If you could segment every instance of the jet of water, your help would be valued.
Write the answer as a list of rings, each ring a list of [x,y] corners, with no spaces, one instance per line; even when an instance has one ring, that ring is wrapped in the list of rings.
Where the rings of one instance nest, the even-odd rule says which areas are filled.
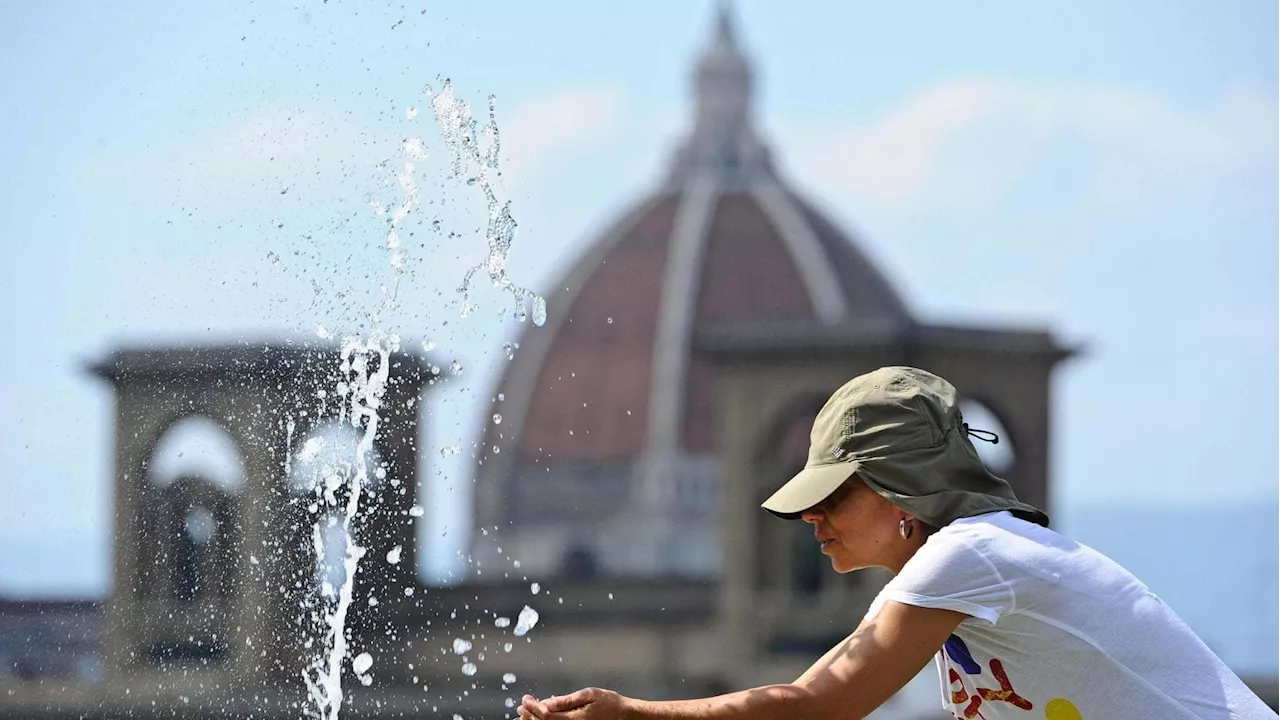
[[[399,349],[399,338],[375,328],[368,339],[353,336],[344,339],[340,355],[340,371],[344,380],[339,386],[343,399],[341,420],[363,431],[355,450],[354,472],[350,475],[341,526],[346,536],[346,548],[343,564],[345,574],[334,604],[325,614],[326,632],[323,652],[302,674],[315,710],[326,720],[338,720],[343,698],[341,683],[342,665],[348,654],[346,631],[346,619],[352,600],[356,575],[366,550],[355,542],[353,528],[359,517],[359,502],[369,478],[368,469],[380,419],[379,411],[389,378],[391,354]],[[353,668],[359,674],[369,669],[362,652]],[[317,556],[321,556],[320,531],[318,523],[315,528]],[[337,499],[333,493],[328,493],[325,500],[333,505]]]
[[[489,123],[478,127],[469,105],[455,96],[450,80],[445,80],[441,91],[435,94],[429,85],[425,91],[430,95],[435,118],[451,158],[454,177],[467,176],[466,184],[479,186],[485,197],[488,211],[486,234],[488,254],[484,261],[467,269],[458,291],[462,296],[462,316],[467,316],[475,309],[468,300],[473,276],[482,270],[495,285],[511,293],[516,301],[515,317],[523,322],[531,313],[534,324],[540,326],[546,322],[546,304],[544,299],[530,290],[516,285],[508,276],[506,266],[515,235],[517,225],[510,211],[510,201],[500,202],[494,190],[492,174],[496,174],[499,166],[500,136],[496,120],[494,96],[489,96]],[[481,144],[480,135],[488,137],[488,144]]]

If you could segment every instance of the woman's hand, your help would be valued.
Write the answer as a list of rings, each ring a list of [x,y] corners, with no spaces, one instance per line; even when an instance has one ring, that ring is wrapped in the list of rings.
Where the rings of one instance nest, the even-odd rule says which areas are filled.
[[[628,707],[629,699],[613,691],[597,688],[588,688],[563,696],[555,696],[541,701],[530,695],[525,695],[519,708],[519,716],[523,720],[621,720],[629,716]]]

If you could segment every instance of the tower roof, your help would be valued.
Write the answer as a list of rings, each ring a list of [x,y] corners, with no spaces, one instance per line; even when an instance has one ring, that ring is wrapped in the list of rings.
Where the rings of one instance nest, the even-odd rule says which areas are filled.
[[[748,60],[739,47],[731,11],[725,2],[720,4],[711,40],[702,51],[696,64],[693,87],[695,105],[694,122],[689,134],[677,152],[670,171],[670,183],[674,185],[688,184],[707,174],[717,175],[721,181],[743,184],[758,176],[773,173],[769,153],[756,134],[752,116],[753,74]]]

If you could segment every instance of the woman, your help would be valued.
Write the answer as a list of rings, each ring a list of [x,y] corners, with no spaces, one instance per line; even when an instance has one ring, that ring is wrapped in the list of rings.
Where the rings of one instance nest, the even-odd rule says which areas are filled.
[[[1113,561],[1050,530],[1044,512],[1018,501],[1008,484],[985,469],[968,436],[995,441],[962,421],[954,388],[943,379],[915,368],[889,367],[855,378],[832,395],[814,422],[807,466],[762,505],[767,511],[813,524],[815,537],[837,573],[882,566],[896,575],[877,596],[858,628],[793,683],[761,687],[712,698],[666,702],[644,702],[595,687],[541,701],[525,695],[519,716],[544,720],[767,718],[863,718],[895,693],[933,658],[938,669],[944,705],[956,718],[1075,720],[1251,720],[1277,717],[1147,587]]]

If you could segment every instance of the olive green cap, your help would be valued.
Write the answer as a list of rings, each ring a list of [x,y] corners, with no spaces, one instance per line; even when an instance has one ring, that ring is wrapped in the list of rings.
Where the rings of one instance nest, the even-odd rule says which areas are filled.
[[[763,508],[783,518],[793,519],[822,501],[855,473],[876,493],[933,527],[943,527],[958,519],[1006,509],[1028,521],[1048,526],[1048,515],[1033,506],[1018,501],[1009,483],[986,469],[968,436],[970,432],[960,413],[956,388],[945,380],[926,371],[909,367],[885,367],[850,380],[831,396],[814,421],[806,467],[761,504]]]

